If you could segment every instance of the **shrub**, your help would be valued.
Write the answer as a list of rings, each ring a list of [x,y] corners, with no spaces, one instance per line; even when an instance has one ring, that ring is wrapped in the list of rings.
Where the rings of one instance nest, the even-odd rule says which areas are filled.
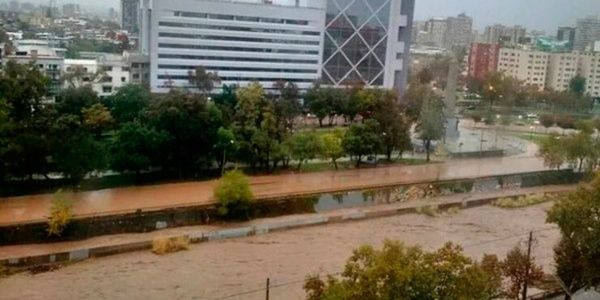
[[[575,119],[571,116],[565,115],[560,116],[556,117],[556,125],[561,128],[564,129],[574,129],[575,127],[575,123],[576,123]]]
[[[172,253],[184,250],[189,250],[189,246],[190,242],[188,237],[174,237],[172,238],[158,238],[153,240],[152,245],[152,251],[154,254],[161,255]]]
[[[512,197],[500,198],[493,202],[493,205],[502,208],[511,209],[522,208],[554,200],[555,197],[547,195],[542,194],[540,195],[532,195],[516,197]]]
[[[237,214],[247,214],[247,213],[254,198],[254,196],[250,188],[250,184],[248,178],[241,171],[235,170],[226,173],[221,179],[214,191],[214,195],[218,202],[218,213],[223,216],[234,216]]]
[[[553,126],[555,123],[555,119],[557,118],[553,115],[545,114],[539,117],[539,120],[542,126],[546,127],[544,128],[549,128]]]
[[[48,227],[47,231],[50,236],[60,236],[63,232],[66,227],[71,221],[73,217],[72,207],[73,205],[72,200],[68,198],[60,190],[55,193],[53,197],[52,204],[49,217],[47,223]]]
[[[421,206],[416,209],[417,213],[425,215],[431,217],[435,217],[438,215],[439,211],[438,207],[436,206]]]
[[[458,207],[455,206],[450,208],[447,211],[447,213],[451,215],[455,215],[459,213],[461,209]]]

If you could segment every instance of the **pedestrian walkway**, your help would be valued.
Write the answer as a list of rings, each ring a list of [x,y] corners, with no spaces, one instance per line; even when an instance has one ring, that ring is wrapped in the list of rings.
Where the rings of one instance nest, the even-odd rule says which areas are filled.
[[[262,176],[251,177],[251,186],[256,199],[263,200],[302,195],[377,188],[400,185],[475,178],[542,171],[547,169],[538,157],[502,157],[496,158],[461,160],[453,160],[443,163],[413,166],[404,166],[398,165],[356,170]],[[76,218],[84,218],[129,213],[140,211],[154,211],[177,207],[208,205],[214,203],[213,190],[217,181],[208,181],[110,189],[88,192],[81,192],[73,195],[74,203],[73,210]],[[45,222],[51,205],[52,194],[17,197],[0,198],[0,226],[41,222]]]

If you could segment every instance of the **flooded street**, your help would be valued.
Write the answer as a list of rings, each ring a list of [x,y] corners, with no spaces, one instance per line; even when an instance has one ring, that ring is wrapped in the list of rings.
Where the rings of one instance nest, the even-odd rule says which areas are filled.
[[[404,166],[400,165],[368,169],[349,170],[345,171],[277,175],[251,177],[251,183],[253,191],[257,199],[273,198],[306,194],[322,193],[415,183],[442,180],[460,179],[540,171],[547,169],[539,158],[531,156],[462,160],[453,160],[443,163],[413,166]],[[124,213],[132,213],[139,209],[146,211],[154,211],[172,207],[183,207],[211,203],[213,199],[213,191],[216,181],[205,181],[184,183],[113,189],[78,193],[74,195],[74,214],[79,217],[90,217]],[[0,225],[37,222],[44,222],[48,214],[51,203],[52,195],[35,195],[31,196],[8,198],[0,198]]]
[[[432,218],[421,215],[407,215],[349,223],[306,228],[260,236],[194,245],[190,251],[163,256],[157,256],[149,252],[137,252],[83,262],[49,273],[35,275],[21,274],[0,280],[1,299],[265,299],[264,287],[267,276],[275,287],[271,291],[271,299],[303,299],[302,281],[307,274],[317,272],[334,273],[342,270],[345,261],[356,247],[365,244],[380,246],[384,239],[397,239],[411,245],[420,244],[429,249],[439,247],[449,240],[464,245],[466,254],[479,258],[484,253],[494,253],[502,256],[518,242],[524,241],[529,230],[536,230],[537,244],[534,251],[537,260],[549,272],[552,267],[552,247],[559,237],[559,232],[551,225],[545,223],[546,209],[552,205],[549,203],[520,210],[504,210],[489,206],[461,211],[455,215]]]

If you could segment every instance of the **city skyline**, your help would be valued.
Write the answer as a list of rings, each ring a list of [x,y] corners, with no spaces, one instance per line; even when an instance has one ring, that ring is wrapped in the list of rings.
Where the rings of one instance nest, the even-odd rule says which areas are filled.
[[[516,25],[521,25],[530,30],[543,30],[550,35],[555,35],[559,26],[574,26],[577,19],[590,16],[592,12],[600,12],[600,2],[595,0],[578,0],[574,1],[564,0],[529,0],[525,2],[518,0],[509,0],[498,2],[487,2],[483,6],[479,0],[416,0],[415,20],[424,21],[431,18],[454,16],[463,12],[472,17],[474,21],[474,29],[481,31],[487,26],[495,24]],[[86,0],[58,0],[57,4],[61,6],[68,3],[75,3],[87,8],[98,9],[106,9],[112,7],[118,10],[120,6],[120,0],[106,0],[102,6],[91,4]],[[48,0],[24,0],[19,3],[29,2],[39,4],[48,4]],[[531,17],[536,10],[535,18]]]
[[[496,2],[487,1],[483,6],[479,0],[417,0],[415,12],[415,20],[423,21],[435,17],[443,17],[454,16],[463,12],[472,17],[474,22],[474,28],[481,31],[487,26],[495,24],[514,25],[521,25],[530,30],[543,30],[550,35],[555,35],[559,26],[574,26],[577,19],[590,16],[592,12],[600,12],[600,2],[596,0],[578,0],[574,1],[564,0],[530,0],[526,1],[516,0],[494,1]]]

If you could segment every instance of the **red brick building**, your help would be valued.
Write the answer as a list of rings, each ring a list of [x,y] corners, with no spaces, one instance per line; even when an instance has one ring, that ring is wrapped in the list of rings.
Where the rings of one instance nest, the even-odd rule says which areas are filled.
[[[468,76],[471,78],[475,78],[483,80],[488,73],[497,70],[500,48],[499,44],[472,43],[469,57]]]

